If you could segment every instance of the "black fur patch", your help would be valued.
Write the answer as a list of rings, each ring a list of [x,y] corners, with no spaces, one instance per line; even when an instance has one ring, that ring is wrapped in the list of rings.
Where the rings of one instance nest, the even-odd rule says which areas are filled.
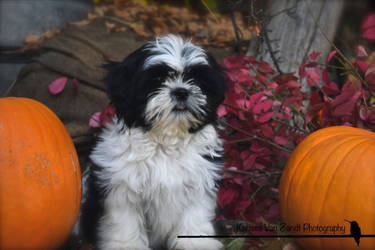
[[[95,176],[95,171],[99,171],[100,167],[92,163],[89,167],[89,175],[86,184],[86,199],[82,206],[81,215],[81,225],[82,235],[84,239],[95,246],[97,245],[98,241],[98,233],[99,219],[103,216],[104,210],[104,201],[105,195],[103,190],[99,186],[99,181],[96,175]]]
[[[177,72],[166,64],[161,64],[153,65],[146,69],[142,69],[146,59],[155,53],[147,49],[151,44],[146,44],[131,54],[120,63],[112,62],[105,66],[109,71],[108,76],[104,79],[107,85],[107,91],[112,104],[115,108],[117,117],[124,120],[127,127],[141,127],[146,131],[150,129],[150,125],[145,121],[144,112],[149,98],[157,89],[161,87],[164,80],[172,73]],[[189,130],[190,133],[194,133],[206,125],[215,122],[217,118],[216,111],[221,102],[224,100],[226,89],[226,81],[223,68],[214,60],[212,56],[207,55],[209,65],[195,65],[185,68],[183,74],[185,80],[193,79],[192,82],[200,87],[202,91],[207,97],[208,104],[204,108],[207,114],[201,126]]]

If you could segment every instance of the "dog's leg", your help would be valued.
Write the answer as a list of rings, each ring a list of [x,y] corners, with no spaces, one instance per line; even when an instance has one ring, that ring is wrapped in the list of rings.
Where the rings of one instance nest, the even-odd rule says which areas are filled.
[[[203,204],[204,200],[203,202],[199,204],[197,203],[186,209],[174,228],[170,235],[168,242],[169,247],[175,250],[219,250],[223,246],[221,242],[216,239],[210,238],[177,238],[178,235],[216,235],[211,221],[214,217],[214,207],[207,204]]]
[[[106,198],[104,215],[99,222],[99,248],[103,250],[150,250],[145,226],[145,221],[141,207],[134,203],[134,199],[129,199],[129,195],[125,192],[118,189],[109,192],[109,194]]]

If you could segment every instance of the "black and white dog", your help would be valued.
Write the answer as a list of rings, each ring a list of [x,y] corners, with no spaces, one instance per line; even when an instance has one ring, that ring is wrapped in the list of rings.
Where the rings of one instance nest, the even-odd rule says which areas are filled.
[[[221,165],[216,161],[222,151],[221,142],[216,127],[217,109],[224,98],[226,87],[223,69],[201,48],[174,35],[168,35],[146,44],[128,56],[123,62],[109,64],[109,73],[106,79],[110,100],[116,111],[113,121],[107,124],[90,156],[93,163],[90,169],[88,184],[88,195],[83,208],[82,221],[87,237],[96,243],[100,250],[141,250],[164,246],[170,249],[212,250],[221,248],[222,244],[218,240],[210,238],[178,238],[179,235],[215,235],[212,221],[215,215],[217,188],[216,184],[220,177]]]

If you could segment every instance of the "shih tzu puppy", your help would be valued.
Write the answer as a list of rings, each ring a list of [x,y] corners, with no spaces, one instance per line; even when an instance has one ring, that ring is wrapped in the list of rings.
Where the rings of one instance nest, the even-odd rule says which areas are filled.
[[[220,249],[222,245],[218,240],[211,238],[178,238],[179,235],[214,235],[213,221],[216,207],[217,183],[220,178],[221,167],[220,156],[222,149],[221,142],[217,130],[217,109],[224,98],[226,87],[223,69],[200,47],[173,35],[169,35],[147,43],[119,63],[110,63],[108,75],[105,80],[108,86],[108,94],[116,112],[112,122],[108,123],[103,130],[97,143],[90,156],[93,163],[89,171],[87,197],[83,207],[82,224],[87,238],[95,243],[100,250],[143,250],[163,247],[182,250],[209,250]]]

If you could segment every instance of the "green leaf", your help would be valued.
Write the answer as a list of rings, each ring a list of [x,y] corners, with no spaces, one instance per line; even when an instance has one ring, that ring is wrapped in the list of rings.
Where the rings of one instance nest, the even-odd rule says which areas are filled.
[[[243,246],[245,239],[243,238],[238,238],[233,240],[226,246],[226,250],[241,250]]]

